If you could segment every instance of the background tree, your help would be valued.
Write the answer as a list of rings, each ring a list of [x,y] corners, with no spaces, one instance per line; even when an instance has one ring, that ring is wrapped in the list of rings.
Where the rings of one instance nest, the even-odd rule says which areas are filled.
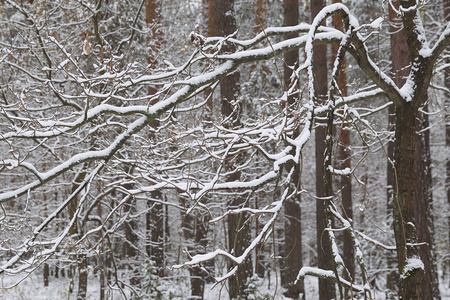
[[[322,124],[318,124],[315,133],[316,177],[316,229],[317,241],[318,267],[322,269],[329,270],[333,270],[333,261],[331,249],[331,243],[326,233],[326,229],[328,226],[328,221],[327,201],[333,196],[331,174],[325,168],[325,152],[327,133],[327,129]],[[314,45],[313,54],[313,65],[315,85],[314,84],[315,100],[319,105],[325,103],[328,91],[328,84],[327,49],[327,45]],[[325,278],[319,278],[319,296],[320,300],[331,299],[335,297],[335,292],[334,283]],[[312,20],[325,6],[325,1],[321,0],[311,0],[311,14]]]
[[[221,113],[224,120],[223,126],[232,129],[240,126],[241,103],[239,103],[240,85],[240,72],[235,72],[227,76],[220,80],[221,106]],[[244,212],[243,214],[229,215],[227,228],[228,232],[228,247],[236,255],[241,255],[251,242],[251,225],[247,222],[243,222],[248,218]],[[218,35],[226,37],[233,34],[237,31],[234,7],[234,0],[216,0],[214,5],[216,30]],[[242,298],[247,299],[248,281],[252,276],[253,268],[251,259],[247,259],[244,263],[238,266],[230,265],[230,269],[237,268],[236,275],[229,282],[229,293],[230,299],[235,299]],[[228,158],[222,162],[225,166],[225,170],[229,173],[226,180],[229,182],[240,181],[241,173],[237,168],[243,161],[242,155],[238,155]],[[230,209],[236,209],[247,205],[245,194],[239,195],[230,196],[227,205]],[[225,52],[233,52],[237,49],[233,44],[229,44],[221,49]]]

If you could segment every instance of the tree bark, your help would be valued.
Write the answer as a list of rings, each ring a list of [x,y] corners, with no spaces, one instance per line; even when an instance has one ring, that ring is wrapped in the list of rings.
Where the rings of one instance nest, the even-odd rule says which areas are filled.
[[[237,102],[240,90],[240,72],[236,72],[227,76],[220,81],[221,101],[221,113],[224,120],[224,126],[228,128],[234,128],[240,125],[240,106]],[[247,213],[228,215],[228,238],[229,248],[235,256],[240,256],[251,242],[251,227],[249,223],[243,224],[248,217]],[[236,22],[234,8],[234,0],[215,0],[215,15],[216,31],[219,36],[226,36],[236,32]],[[248,258],[239,266],[235,277],[229,280],[229,293],[230,299],[247,299],[248,281],[252,276],[253,270],[251,258]],[[242,158],[239,154],[237,157],[225,161],[225,170],[231,173],[226,180],[230,182],[239,180],[241,176],[241,171],[232,171]],[[245,197],[241,195],[234,195],[228,202],[228,208],[231,209],[244,206]],[[224,52],[235,52],[235,46],[231,44],[227,44],[223,49]],[[235,267],[230,264],[230,268]]]
[[[49,265],[46,263],[44,263],[43,266],[43,273],[44,283],[44,287],[47,287],[49,284]]]
[[[428,116],[426,113],[428,111],[426,104],[423,109],[424,113],[419,113],[416,122],[415,149],[415,157],[414,170],[415,180],[414,209],[417,231],[417,235],[418,241],[427,243],[419,247],[420,256],[424,264],[425,270],[425,278],[423,284],[423,299],[440,299],[437,269],[436,268],[434,250],[434,230],[432,189],[431,159],[430,146],[430,133]]]
[[[344,119],[341,130],[339,132],[339,156],[342,162],[341,166],[342,170],[346,168],[351,169],[351,164],[350,137],[351,127]],[[351,221],[353,220],[352,186],[351,175],[347,176],[341,176],[340,180],[343,216],[347,219]],[[352,237],[350,231],[346,230],[343,233],[343,257],[344,263],[349,273],[350,277],[345,278],[352,282],[355,280],[355,257]],[[338,81],[338,87],[342,96],[348,96],[346,69],[346,61],[344,57],[339,74]],[[333,15],[333,27],[342,31],[344,30],[342,19],[341,16]],[[339,45],[333,43],[332,48],[332,60],[334,63],[339,49]],[[333,3],[342,3],[342,0],[333,0]],[[347,296],[349,296],[349,290],[346,290]]]
[[[333,270],[333,263],[331,247],[331,242],[326,231],[327,225],[327,204],[325,199],[333,194],[327,186],[326,182],[331,183],[331,174],[325,170],[325,166],[324,162],[325,158],[326,142],[327,131],[325,125],[320,123],[315,130],[316,179],[316,193],[318,198],[316,201],[316,228],[318,256],[318,264],[319,268],[327,270]],[[322,103],[326,102],[328,90],[327,69],[327,45],[313,45],[313,65],[315,85],[315,100]],[[328,279],[323,278],[319,278],[319,300],[325,300],[334,299],[336,296],[334,282]],[[312,20],[319,13],[326,3],[324,0],[311,0],[311,14]]]
[[[399,19],[390,5],[389,5],[390,37],[391,59],[392,63],[391,68],[393,79],[397,86],[402,86],[405,82],[409,72],[410,59],[410,55],[405,32],[402,28],[403,26],[400,17]],[[387,146],[388,159],[387,164],[387,206],[388,218],[392,218],[393,210],[393,203],[395,179],[393,162],[394,162],[394,139],[389,139]],[[396,269],[396,259],[394,254],[388,253],[387,260],[388,269],[394,270],[387,274],[387,278],[386,282],[387,286],[386,297],[393,300],[398,291],[399,275]],[[395,125],[396,119],[396,111],[395,106],[391,105],[388,109],[388,130],[390,133],[394,133],[396,129]],[[397,9],[399,5],[398,1],[393,3]]]
[[[445,86],[447,90],[445,94],[445,121],[446,143],[446,150],[450,149],[450,68],[446,68],[444,72],[445,82]],[[447,195],[448,208],[450,212],[450,156],[447,154],[446,169],[446,181],[445,186]],[[445,23],[449,24],[450,20],[450,0],[444,0],[444,9]],[[448,242],[450,246],[450,214],[448,217]],[[450,273],[450,262],[447,262],[447,272]],[[450,59],[447,55],[446,63],[450,65]],[[450,289],[450,282],[449,287]]]
[[[138,268],[139,265],[138,260],[138,253],[136,249],[139,247],[138,242],[139,242],[139,238],[136,232],[138,227],[137,220],[131,217],[135,208],[135,202],[133,197],[129,197],[129,198],[124,204],[123,209],[125,214],[128,214],[128,218],[123,225],[125,240],[123,246],[123,257],[124,267],[128,268],[131,272],[130,284],[134,286],[139,286],[141,282],[140,270]],[[130,185],[124,185],[124,189],[130,189],[133,187]]]
[[[414,209],[415,177],[412,173],[414,169],[415,141],[415,134],[417,109],[410,102],[406,102],[401,105],[396,107],[396,120],[395,149],[394,153],[396,177],[394,188],[394,229],[397,252],[397,258],[400,275],[400,299],[422,299],[422,292],[424,276],[424,269],[420,265],[420,258],[418,247],[413,245],[417,243],[416,228],[416,221],[414,217]]]
[[[158,276],[165,276],[164,255],[164,243],[165,239],[164,232],[164,208],[162,203],[156,202],[149,200],[148,205],[149,211],[146,216],[146,231],[149,238],[149,243],[147,243],[146,248],[147,255],[154,261],[157,269]],[[151,34],[148,35],[147,41],[150,50],[147,57],[147,60],[150,66],[155,66],[158,62],[155,54],[161,47],[163,39],[163,33],[159,27],[160,22],[161,0],[146,0],[145,7],[146,25],[151,28]],[[162,193],[159,191],[155,191],[149,194],[153,200],[162,200]],[[156,119],[150,124],[153,129],[159,127],[159,120]],[[158,91],[152,87],[148,87],[148,94],[152,95]],[[158,100],[154,99],[152,104]],[[149,138],[153,139],[153,135]]]
[[[301,296],[304,300],[304,284],[303,280],[299,281],[295,284],[298,273],[303,266],[302,243],[301,208],[301,194],[286,201],[285,208],[285,232],[284,259],[280,270],[281,284],[286,289],[285,296],[293,299],[297,299]],[[286,93],[291,85],[291,76],[296,65],[298,65],[299,55],[298,49],[284,53],[284,82]],[[298,0],[283,0],[284,14],[284,26],[292,26],[299,24],[299,5]],[[296,165],[289,163],[286,168],[288,173],[295,168],[291,183],[294,189],[300,189],[300,183],[301,167],[300,163]],[[295,111],[298,105],[299,99],[297,95],[288,95],[288,99],[289,111]],[[286,40],[296,37],[296,33],[286,36]],[[296,138],[300,132],[296,128],[292,138]]]
[[[85,300],[87,295],[88,274],[87,264],[87,260],[86,255],[83,254],[78,256],[78,283],[77,300]]]

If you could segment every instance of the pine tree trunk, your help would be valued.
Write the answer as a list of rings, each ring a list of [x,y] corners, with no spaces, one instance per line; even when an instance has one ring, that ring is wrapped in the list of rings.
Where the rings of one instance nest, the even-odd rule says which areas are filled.
[[[450,68],[446,68],[444,72],[445,82],[445,87],[447,88],[447,92],[445,94],[445,121],[446,143],[446,150],[450,149]],[[448,208],[450,212],[450,156],[447,154],[446,169],[446,181],[445,186],[447,195]],[[444,0],[444,14],[446,23],[450,22],[450,0]],[[450,245],[450,214],[448,217],[448,245]],[[447,271],[450,275],[450,262],[447,262]],[[450,65],[450,59],[447,55],[446,63]],[[450,280],[449,284],[448,288],[450,288]]]
[[[130,284],[134,286],[139,286],[141,282],[141,278],[139,275],[140,271],[138,268],[139,265],[137,260],[138,258],[138,253],[137,251],[139,239],[137,232],[138,225],[135,219],[131,218],[132,215],[135,210],[134,206],[135,202],[133,197],[129,197],[129,198],[124,204],[123,209],[125,214],[128,214],[128,217],[123,226],[124,231],[125,239],[123,247],[123,256],[124,267],[129,269],[131,272]],[[131,185],[124,185],[124,188],[131,189]]]
[[[150,232],[150,244],[147,249],[150,257],[155,263],[157,270],[158,276],[164,276],[165,271],[164,258],[164,208],[162,203],[157,202],[149,201],[150,206],[150,210],[147,216],[147,228]],[[161,192],[157,191],[151,193],[151,198],[158,200],[162,198]]]
[[[320,124],[315,130],[315,135],[316,175],[316,195],[320,198],[316,200],[316,228],[318,256],[318,267],[322,269],[329,270],[333,270],[333,263],[331,247],[331,242],[328,235],[325,231],[327,227],[327,204],[324,198],[332,195],[332,193],[325,183],[327,182],[331,183],[330,173],[325,171],[325,164],[324,166],[326,142],[325,144],[327,132],[324,125]],[[315,81],[315,91],[316,101],[324,103],[327,98],[328,89],[327,70],[327,45],[313,45],[313,65]],[[325,300],[334,299],[336,296],[334,282],[328,279],[319,278],[319,300]],[[311,15],[312,19],[318,14],[327,2],[323,0],[311,0]]]
[[[240,72],[236,72],[227,76],[220,81],[221,101],[221,113],[223,118],[228,120],[224,122],[224,126],[228,128],[233,128],[239,126],[240,107],[235,107],[233,104],[238,98],[240,90]],[[251,241],[251,227],[249,223],[243,224],[248,217],[247,213],[228,215],[228,244],[230,251],[233,251],[233,255],[238,256],[243,253]],[[234,0],[215,0],[215,18],[217,34],[220,36],[226,36],[236,32],[236,23],[234,9]],[[239,266],[235,277],[229,280],[229,293],[230,299],[248,299],[247,291],[248,281],[252,276],[253,270],[251,258],[248,258]],[[225,170],[231,173],[226,180],[230,182],[239,180],[241,176],[241,172],[237,171],[231,172],[243,157],[238,156],[225,162]],[[228,202],[228,209],[241,208],[245,201],[245,196],[241,195],[234,195]],[[223,48],[223,52],[231,52],[235,51],[235,45],[228,45]],[[230,268],[235,267],[230,264]]]
[[[146,230],[150,243],[147,243],[146,248],[147,255],[154,261],[157,269],[158,276],[165,276],[164,255],[164,243],[165,239],[164,232],[164,207],[162,203],[151,200],[147,203],[149,210],[146,216]],[[145,9],[146,24],[151,30],[147,40],[150,50],[147,57],[147,60],[150,66],[156,66],[158,62],[156,58],[155,54],[161,47],[163,39],[163,35],[159,25],[160,22],[161,0],[146,0]],[[155,191],[150,194],[152,199],[158,200],[162,200],[162,193],[159,191]],[[160,127],[159,120],[155,119],[150,125],[154,128]],[[148,87],[148,94],[152,95],[158,91],[153,87]],[[154,99],[152,105],[157,101]]]
[[[409,49],[407,44],[405,32],[401,29],[403,25],[400,19],[396,15],[391,6],[389,7],[390,31],[393,33],[390,35],[391,49],[391,54],[393,79],[397,86],[401,86],[404,84],[409,71],[410,58]],[[393,211],[394,187],[395,183],[393,161],[394,163],[394,143],[393,139],[390,139],[387,145],[388,160],[387,163],[387,204],[388,218],[392,218]],[[399,275],[397,271],[395,255],[389,252],[387,259],[388,268],[394,271],[392,271],[387,274],[387,286],[386,297],[389,299],[394,299],[398,291]],[[391,105],[388,110],[388,132],[395,133],[396,111],[395,106]],[[396,8],[398,8],[398,2],[395,2]]]
[[[88,274],[87,264],[87,260],[86,255],[83,254],[78,256],[78,285],[77,300],[85,300],[87,295]]]
[[[341,166],[342,170],[346,168],[351,169],[350,134],[351,127],[348,123],[344,122],[340,131],[339,132],[339,156],[342,162]],[[351,177],[350,175],[348,176],[342,176],[340,179],[341,189],[342,207],[343,211],[342,215],[349,220],[353,220],[352,184]],[[346,279],[353,283],[355,276],[355,257],[352,237],[349,231],[345,230],[343,233],[343,257],[344,263],[351,277]],[[342,96],[347,96],[348,92],[347,86],[346,65],[346,61],[344,57],[338,79],[338,87]],[[344,30],[342,18],[336,15],[333,15],[333,26],[338,29],[343,31]],[[337,44],[332,44],[332,61],[335,61],[339,47]],[[342,0],[333,0],[333,3],[342,3]],[[349,296],[350,291],[346,289],[347,296]]]
[[[44,287],[47,287],[49,284],[49,265],[46,263],[44,263],[43,266],[43,275],[44,283]]]
[[[415,141],[415,136],[417,109],[409,102],[405,102],[401,105],[396,107],[396,120],[395,149],[394,153],[396,177],[394,188],[394,229],[397,253],[397,258],[400,276],[400,289],[399,293],[400,299],[408,300],[423,299],[422,294],[424,275],[424,271],[423,266],[420,266],[420,257],[418,247],[413,245],[417,243],[416,221],[414,215],[415,176],[412,174],[414,169]]]
[[[280,271],[281,275],[281,284],[286,289],[285,296],[294,299],[298,299],[301,294],[304,298],[304,282],[300,280],[297,284],[293,284],[296,280],[299,271],[303,266],[302,243],[301,210],[300,201],[301,203],[301,194],[286,201],[285,208],[285,228],[284,237],[285,241],[284,250],[284,260]],[[284,14],[284,26],[292,26],[299,24],[299,7],[298,0],[283,0]],[[298,49],[284,54],[284,78],[285,90],[288,91],[291,83],[292,68],[298,65],[299,55]],[[301,189],[300,182],[300,164],[296,165],[289,163],[286,171],[290,172],[294,167],[295,169],[292,179],[291,184],[295,189]],[[298,96],[288,95],[288,104],[291,111],[296,109],[299,101]],[[286,35],[286,39],[294,38],[298,35]],[[298,137],[298,130],[295,130],[292,138]]]
[[[434,247],[434,230],[432,189],[431,161],[430,144],[430,132],[427,112],[428,110],[426,104],[423,109],[426,113],[418,113],[419,117],[416,120],[415,151],[415,167],[414,171],[415,179],[414,209],[417,231],[417,237],[419,242],[425,242],[426,244],[419,247],[420,255],[425,267],[425,279],[423,283],[423,299],[440,299],[440,295],[438,281],[438,276],[435,262]]]

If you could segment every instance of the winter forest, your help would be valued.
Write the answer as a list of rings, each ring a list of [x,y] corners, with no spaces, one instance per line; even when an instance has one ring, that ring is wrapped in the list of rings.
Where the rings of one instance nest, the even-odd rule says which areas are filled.
[[[309,0],[0,0],[0,299],[260,299],[450,299],[450,0]]]

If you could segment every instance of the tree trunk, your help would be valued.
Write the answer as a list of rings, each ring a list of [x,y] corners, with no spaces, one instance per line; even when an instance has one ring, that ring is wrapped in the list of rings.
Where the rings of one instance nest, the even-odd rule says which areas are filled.
[[[339,155],[342,162],[341,166],[342,170],[346,168],[351,169],[350,134],[351,126],[343,120],[344,122],[339,133]],[[347,176],[341,176],[340,180],[343,216],[352,222],[353,219],[352,186],[351,175]],[[346,230],[343,233],[343,257],[344,263],[349,273],[350,277],[345,278],[352,282],[355,280],[355,257],[352,237],[350,231]],[[342,96],[347,96],[348,92],[347,86],[346,65],[346,61],[344,57],[338,79],[338,87]],[[342,18],[336,15],[333,15],[333,26],[340,30],[344,30]],[[339,45],[333,43],[332,48],[332,61],[335,61],[339,47]],[[333,3],[342,3],[342,0],[333,0]],[[346,294],[351,291],[346,290]]]
[[[422,263],[420,259],[418,247],[413,245],[417,243],[416,221],[414,217],[414,208],[415,176],[411,173],[414,169],[415,141],[415,134],[417,110],[411,103],[406,101],[401,105],[396,107],[396,121],[395,148],[394,152],[396,177],[394,188],[394,229],[397,253],[397,258],[400,276],[400,299],[422,299],[422,292],[424,276],[424,271]]]
[[[82,300],[86,299],[87,283],[87,262],[86,258],[84,254],[78,254],[76,260],[77,260],[78,276],[78,285],[77,300]],[[82,170],[77,176],[74,180],[74,183],[72,184],[71,195],[75,192],[83,181],[86,175],[86,171]],[[75,215],[78,209],[78,195],[71,200],[68,206],[69,210],[69,218],[72,219]],[[82,235],[81,229],[78,225],[78,221],[74,221],[73,225],[69,230],[69,235],[78,237]]]
[[[164,208],[162,203],[157,202],[149,201],[149,212],[147,215],[147,229],[150,234],[150,245],[147,245],[147,253],[154,262],[157,269],[158,276],[163,277],[165,272],[164,259]],[[157,191],[150,194],[152,199],[160,200],[162,197],[161,192]]]
[[[87,264],[87,260],[86,255],[83,254],[78,256],[78,285],[77,300],[85,300],[87,295],[88,274]]]
[[[138,260],[138,253],[136,249],[139,247],[138,242],[139,242],[139,238],[136,232],[138,227],[136,220],[131,217],[135,208],[134,209],[135,202],[133,197],[129,197],[129,198],[124,204],[123,209],[125,214],[128,214],[127,220],[123,224],[125,238],[123,250],[123,257],[124,267],[130,270],[131,272],[130,284],[134,286],[139,286],[141,282],[140,271],[138,268],[139,265]],[[125,190],[133,188],[129,185],[124,185]]]
[[[391,57],[392,63],[391,68],[393,76],[393,79],[397,86],[401,86],[404,84],[409,72],[410,56],[408,45],[406,39],[406,35],[404,30],[401,30],[403,26],[401,19],[398,18],[390,5],[389,8],[390,31]],[[389,139],[387,146],[388,159],[387,164],[387,204],[388,218],[392,219],[393,207],[393,199],[394,193],[393,189],[395,184],[393,163],[394,161],[394,143],[393,139]],[[399,275],[396,269],[396,259],[394,254],[388,253],[387,260],[388,269],[394,270],[387,274],[387,286],[386,297],[389,299],[394,299],[398,291]],[[391,105],[388,110],[388,132],[395,133],[396,111],[395,106]],[[397,9],[398,7],[398,2],[393,2]]]
[[[217,36],[216,30],[215,15],[215,3],[214,5],[215,0],[203,0],[203,5],[205,9],[204,18],[206,22],[207,26],[207,37]],[[204,93],[206,99],[208,97],[206,108],[207,110],[205,118],[206,121],[213,121],[214,104],[213,93],[214,92],[211,88],[207,88]]]
[[[445,82],[445,86],[447,90],[445,94],[445,121],[446,143],[446,150],[450,149],[450,68],[446,68],[444,72]],[[450,212],[450,156],[447,154],[446,169],[446,181],[445,186],[447,195],[448,208]],[[450,0],[444,0],[444,9],[445,23],[449,24],[450,20]],[[448,217],[448,242],[450,246],[450,214]],[[450,263],[448,260],[447,265],[447,271],[450,275]],[[450,65],[450,59],[447,55],[446,63]],[[449,282],[449,289],[450,287],[450,280]]]
[[[240,72],[236,72],[227,76],[220,81],[221,101],[221,113],[224,120],[224,126],[228,128],[233,128],[239,126],[240,109],[239,105],[232,104],[238,100],[240,89]],[[243,253],[251,241],[251,227],[249,223],[243,224],[248,217],[247,213],[228,215],[228,241],[230,251],[233,251],[233,255],[238,256]],[[215,0],[215,18],[217,34],[220,36],[226,36],[236,32],[236,23],[234,9],[234,0]],[[248,258],[239,266],[235,277],[229,280],[229,293],[230,299],[247,299],[248,280],[252,277],[253,270],[251,258]],[[239,195],[235,195],[233,198],[228,200],[228,209],[242,207],[245,201],[245,196]],[[225,162],[225,170],[231,172],[243,157],[238,156]],[[241,172],[235,171],[230,174],[226,180],[230,182],[239,180],[241,176]],[[228,45],[222,48],[224,52],[231,52],[235,51],[235,45]],[[235,267],[230,264],[230,268]]]
[[[146,246],[147,255],[154,261],[157,269],[158,276],[164,276],[165,271],[164,260],[164,243],[165,239],[164,234],[164,207],[162,203],[154,202],[153,199],[158,200],[162,200],[162,195],[160,191],[155,191],[150,193],[152,199],[149,201],[147,206],[149,210],[146,216],[146,230],[149,241]],[[153,67],[158,63],[155,54],[161,47],[163,39],[163,33],[160,29],[159,23],[160,23],[161,0],[146,0],[145,7],[146,25],[152,29],[147,39],[149,46],[149,52],[147,58],[149,65]],[[159,120],[156,119],[150,124],[153,129],[159,127]],[[148,86],[148,94],[152,95],[158,91],[153,87]],[[156,100],[153,100],[151,104],[155,104]]]
[[[414,210],[417,230],[417,238],[419,242],[425,242],[426,244],[419,247],[420,255],[425,267],[425,279],[423,285],[423,299],[440,299],[438,280],[438,276],[435,262],[434,249],[434,229],[432,197],[431,152],[430,154],[430,134],[428,116],[426,113],[419,113],[419,117],[416,119],[415,154],[414,172],[415,178]],[[427,113],[427,105],[422,109]]]
[[[47,287],[49,284],[49,265],[46,263],[44,263],[43,266],[43,275],[44,283],[44,287]]]
[[[325,231],[327,227],[327,204],[324,198],[332,195],[332,193],[325,183],[327,182],[331,183],[330,173],[325,171],[324,165],[326,144],[325,142],[327,133],[324,125],[320,124],[315,130],[316,179],[316,195],[320,198],[316,200],[316,220],[318,259],[318,267],[322,269],[329,270],[333,270],[333,261],[331,247],[331,242],[328,235]],[[313,64],[315,83],[315,94],[316,100],[322,103],[326,102],[328,90],[327,69],[327,45],[313,45]],[[319,278],[319,300],[326,300],[334,299],[336,296],[334,282],[328,279]],[[312,20],[319,13],[326,3],[324,0],[311,0],[311,14]]]
[[[299,270],[303,267],[302,244],[301,209],[300,203],[301,201],[301,194],[286,201],[285,208],[285,231],[284,260],[280,271],[281,275],[281,284],[286,289],[285,296],[294,299],[298,299],[301,294],[304,299],[304,284],[303,280],[295,283]],[[284,26],[292,26],[299,24],[299,7],[298,0],[283,0],[284,14]],[[291,83],[292,68],[298,65],[299,55],[298,49],[284,54],[284,78],[285,90],[288,91]],[[287,166],[287,173],[295,168],[291,183],[294,189],[300,189],[300,164],[296,165],[289,163]],[[298,105],[298,96],[288,95],[288,99],[289,111],[294,111]],[[298,35],[286,35],[286,39],[294,38]],[[293,138],[298,137],[298,130],[296,129],[293,134]]]
[[[206,245],[207,241],[206,238],[207,230],[206,226],[205,221],[200,215],[196,214],[195,216],[189,215],[182,215],[182,221],[183,235],[185,239],[188,244],[188,251],[194,251],[195,254],[202,254],[206,253]],[[205,277],[205,272],[199,266],[194,266],[189,269],[190,273],[191,291],[192,299],[204,299]],[[184,198],[180,197],[181,206],[186,207],[186,201]]]
[[[267,21],[267,12],[266,1],[268,0],[258,0],[256,1],[255,20],[254,33],[257,34],[261,32],[265,29]],[[290,0],[293,1],[299,1],[297,0]]]

